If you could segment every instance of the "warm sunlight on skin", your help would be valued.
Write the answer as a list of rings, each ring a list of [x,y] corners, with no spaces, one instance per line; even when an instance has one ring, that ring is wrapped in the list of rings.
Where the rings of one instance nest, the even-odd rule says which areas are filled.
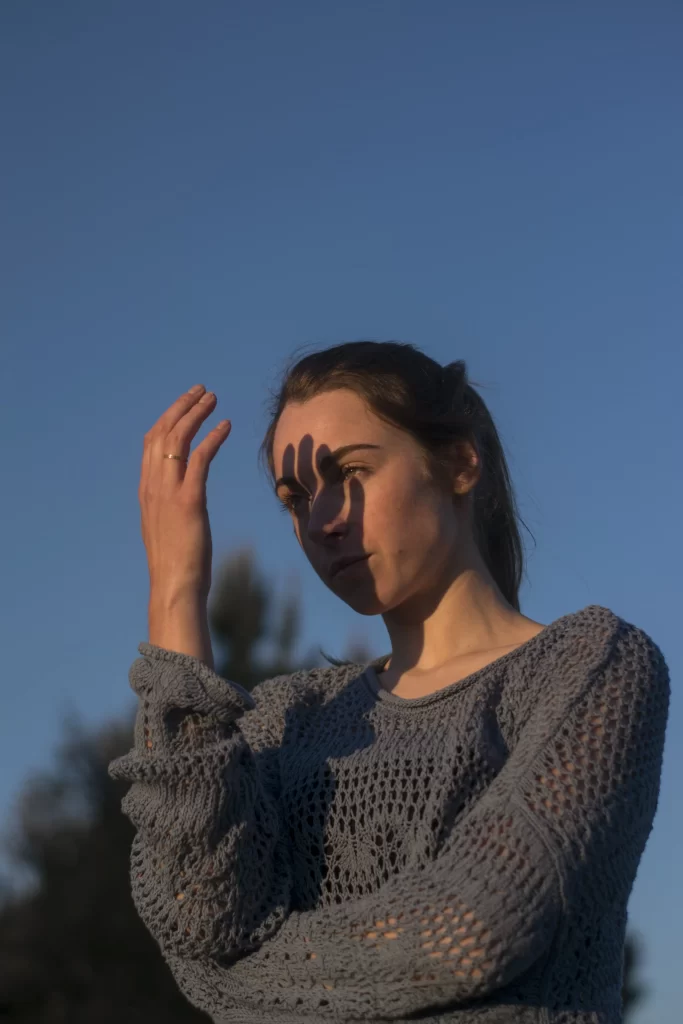
[[[392,643],[391,672],[417,679],[421,673],[434,672],[456,659],[499,648],[518,645],[543,627],[515,611],[504,599],[478,553],[469,524],[469,500],[460,496],[471,494],[479,476],[476,451],[468,445],[469,467],[454,479],[451,493],[431,482],[419,448],[412,436],[378,418],[361,397],[347,389],[337,389],[285,407],[275,430],[273,452],[278,498],[288,506],[295,533],[304,553],[322,581],[360,615],[382,614]],[[330,569],[335,558],[369,554],[369,558],[332,577]],[[349,445],[377,446],[345,452],[332,461],[329,454]]]

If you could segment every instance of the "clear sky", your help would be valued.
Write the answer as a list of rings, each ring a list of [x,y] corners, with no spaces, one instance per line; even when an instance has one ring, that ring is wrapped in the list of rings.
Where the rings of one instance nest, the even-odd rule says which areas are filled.
[[[50,764],[64,711],[74,707],[87,722],[98,723],[133,706],[126,673],[146,632],[147,575],[136,494],[143,434],[176,395],[198,381],[219,394],[209,426],[230,417],[233,433],[214,463],[208,488],[216,560],[243,541],[255,544],[262,567],[279,587],[299,576],[305,615],[301,652],[317,644],[340,656],[355,635],[379,655],[388,649],[382,620],[359,618],[324,587],[305,562],[256,465],[268,389],[296,346],[362,338],[411,340],[443,363],[462,357],[492,410],[507,448],[523,517],[534,535],[522,597],[523,612],[542,623],[597,602],[650,632],[670,662],[673,694],[660,807],[631,900],[631,922],[648,944],[644,979],[654,990],[638,1024],[673,1024],[680,1020],[683,889],[680,879],[681,675],[680,408],[683,241],[683,9],[679,2],[355,2],[119,0],[115,2],[5,0],[0,15],[2,265],[0,301],[4,485],[0,510],[4,714],[0,720],[0,813],[5,816],[26,773]]]

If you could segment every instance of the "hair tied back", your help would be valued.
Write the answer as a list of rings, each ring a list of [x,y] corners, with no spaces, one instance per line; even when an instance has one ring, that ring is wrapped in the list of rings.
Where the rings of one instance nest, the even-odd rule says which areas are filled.
[[[466,364],[464,360],[457,360],[441,367],[441,389],[445,407],[450,410],[456,410],[467,418],[472,411],[472,400],[473,390],[469,384],[468,380]]]

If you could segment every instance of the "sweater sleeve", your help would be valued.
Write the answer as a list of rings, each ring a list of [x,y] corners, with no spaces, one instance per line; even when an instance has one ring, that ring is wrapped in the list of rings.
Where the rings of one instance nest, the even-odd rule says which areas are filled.
[[[395,875],[374,894],[322,909],[289,915],[275,935],[224,971],[213,961],[176,965],[178,978],[198,1004],[206,991],[233,1007],[311,1011],[322,1019],[399,1018],[491,997],[548,953],[564,912],[578,894],[629,893],[657,808],[669,694],[669,673],[660,649],[639,629],[618,619],[618,625],[598,658],[579,640],[557,677],[544,680],[540,698],[506,764],[481,798],[455,825],[433,862]],[[277,977],[277,987],[264,988],[263,977]]]
[[[289,911],[291,872],[279,809],[279,753],[290,675],[260,683],[251,694],[237,684],[222,679],[199,659],[143,642],[129,672],[130,685],[138,697],[133,750],[109,764],[109,775],[132,783],[121,805],[136,829],[131,856],[132,895],[139,914],[165,953],[185,958],[214,957],[219,960],[255,949],[279,928]],[[244,714],[252,715],[258,742],[248,746],[237,721]]]

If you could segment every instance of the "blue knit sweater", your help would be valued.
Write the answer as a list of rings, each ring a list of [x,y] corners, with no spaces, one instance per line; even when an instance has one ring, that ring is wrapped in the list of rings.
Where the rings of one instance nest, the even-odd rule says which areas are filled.
[[[142,643],[129,677],[139,701],[133,750],[110,765],[111,774],[132,783],[122,806],[137,829],[132,852],[132,888],[138,912],[158,942],[182,992],[220,1024],[310,1024],[327,1021],[430,1021],[487,1024],[617,1024],[621,1019],[620,998],[627,903],[657,807],[669,694],[669,673],[661,651],[646,633],[602,607],[593,605],[555,620],[532,639],[457,683],[417,700],[403,699],[380,687],[376,670],[385,662],[309,670],[265,681],[249,693],[190,656]]]

